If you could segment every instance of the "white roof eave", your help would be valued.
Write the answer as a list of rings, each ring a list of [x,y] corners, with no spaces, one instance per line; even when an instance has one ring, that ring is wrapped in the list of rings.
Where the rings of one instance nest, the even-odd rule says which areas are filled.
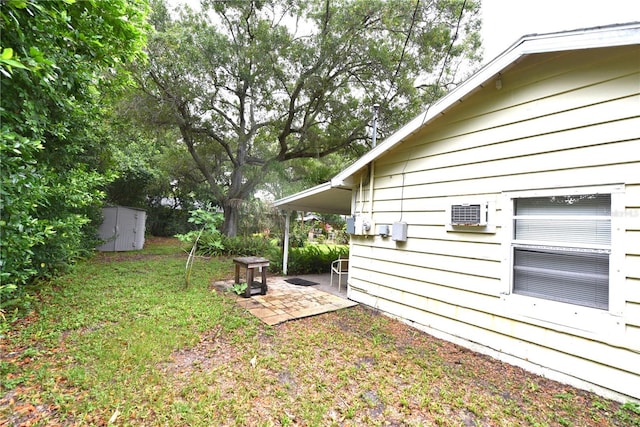
[[[351,188],[332,187],[330,181],[316,186],[275,201],[273,206],[284,210],[295,210],[307,212],[315,212],[332,213],[346,215],[351,213]]]

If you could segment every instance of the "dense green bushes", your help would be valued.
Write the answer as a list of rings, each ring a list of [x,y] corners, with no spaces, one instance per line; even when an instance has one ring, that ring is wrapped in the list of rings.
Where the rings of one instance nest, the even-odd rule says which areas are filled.
[[[282,249],[277,239],[270,239],[262,235],[228,237],[221,234],[219,227],[223,220],[222,214],[213,212],[206,209],[198,209],[191,212],[191,217],[188,221],[199,227],[199,229],[177,236],[181,241],[190,245],[196,244],[196,254],[204,256],[218,256],[222,255],[235,256],[261,256],[270,259],[270,272],[282,272]],[[331,262],[340,257],[346,258],[348,254],[348,245],[303,244],[300,240],[298,247],[289,248],[288,269],[288,274],[308,274],[329,272]]]
[[[278,247],[274,245],[272,241],[259,235],[253,236],[241,236],[231,237],[223,236],[222,243],[225,249],[224,253],[228,255],[241,256],[261,256],[266,257],[275,252],[280,252]]]
[[[121,66],[143,53],[145,13],[144,4],[125,0],[97,0],[89,2],[77,2],[65,0],[10,0],[0,2],[0,79],[2,95],[0,99],[0,248],[0,313],[23,300],[25,285],[37,277],[49,277],[68,267],[78,258],[94,247],[97,227],[100,223],[103,189],[112,177],[108,168],[109,142],[104,126],[105,106],[118,89],[127,85],[127,75]]]
[[[318,245],[310,244],[300,248],[292,248],[289,250],[288,263],[288,274],[313,274],[330,272],[331,262],[339,258],[347,258],[349,253],[349,246],[341,245]],[[282,256],[279,251],[278,257],[270,258],[270,265],[269,269],[273,272],[282,271]]]
[[[187,210],[173,208],[166,206],[144,206],[143,208],[147,213],[146,230],[150,235],[158,237],[168,237],[187,233],[190,229],[188,222],[189,214]]]

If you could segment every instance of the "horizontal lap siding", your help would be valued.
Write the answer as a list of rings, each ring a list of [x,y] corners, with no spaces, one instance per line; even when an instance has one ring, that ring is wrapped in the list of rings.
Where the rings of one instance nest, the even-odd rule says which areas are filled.
[[[422,183],[432,183],[471,180],[473,179],[512,176],[535,173],[540,173],[539,169],[541,164],[545,165],[546,171],[562,171],[627,163],[630,151],[637,148],[637,141],[632,140],[587,147],[575,148],[570,150],[531,154],[514,158],[502,159],[429,170],[409,173],[405,176],[405,186],[418,185]],[[391,184],[382,177],[382,186]],[[640,96],[637,101],[640,103]]]
[[[640,242],[640,231],[626,231],[625,236],[625,247],[627,255],[640,255],[640,244],[637,243]]]
[[[485,330],[489,330],[502,335],[554,349],[563,352],[570,353],[576,348],[580,348],[588,344],[593,352],[585,357],[597,362],[598,355],[608,351],[608,357],[606,361],[599,361],[610,366],[615,366],[629,372],[637,371],[636,361],[628,355],[633,352],[623,348],[611,349],[608,343],[593,342],[582,337],[572,336],[546,328],[540,328],[535,325],[524,322],[515,323],[500,315],[501,309],[499,302],[487,299],[481,311],[477,309],[470,309],[459,306],[453,306],[439,299],[437,289],[433,294],[415,293],[419,288],[414,287],[411,283],[399,281],[399,288],[380,287],[378,293],[386,296],[383,300],[392,301],[403,306],[418,308],[437,317],[454,320]],[[407,293],[411,294],[413,298],[420,301],[418,307],[414,304],[407,304]],[[501,351],[508,351],[508,348],[493,347]],[[457,297],[466,298],[461,291]]]
[[[447,292],[462,290],[486,294],[494,297],[499,295],[499,291],[496,277],[500,272],[499,261],[491,261],[434,254],[423,253],[420,257],[421,261],[418,265],[410,262],[416,259],[415,254],[405,251],[386,251],[384,258],[366,256],[367,251],[355,246],[352,253],[353,257],[350,268],[357,268],[360,272],[359,278],[370,283],[379,282],[384,285],[392,282],[394,287],[399,287],[398,283],[413,283],[416,294],[423,293],[433,285],[447,288],[439,299],[447,302]],[[380,250],[376,255],[384,253]]]
[[[626,288],[625,294],[626,296],[626,301],[631,303],[640,304],[640,279],[627,278],[625,286]]]
[[[404,197],[420,196],[412,191],[412,187],[426,184],[443,183],[456,183],[463,189],[470,184],[462,181],[497,177],[527,175],[534,173],[574,170],[628,163],[631,159],[627,154],[637,146],[637,134],[640,124],[640,117],[620,118],[621,113],[639,110],[640,99],[639,95],[608,103],[601,110],[616,117],[616,122],[610,125],[600,124],[594,129],[584,128],[563,131],[559,134],[529,136],[487,147],[468,148],[463,151],[446,152],[427,151],[439,148],[426,145],[413,151],[415,156],[420,156],[419,161],[411,161],[405,164],[391,163],[381,160],[376,163],[376,198],[398,197],[398,186],[404,185]],[[542,131],[553,131],[535,124],[509,126],[508,135],[513,136],[523,132]],[[554,127],[571,124],[566,112],[544,118],[558,123]],[[589,122],[588,117],[591,113],[589,108],[579,112],[572,111],[570,115],[581,117],[581,122]],[[484,191],[504,191],[504,182],[498,181],[491,188],[484,183]],[[475,140],[476,136],[459,136],[451,139]],[[490,135],[477,138],[482,142],[494,141]],[[383,193],[384,189],[394,189],[395,193]],[[583,146],[585,140],[592,145]]]
[[[627,203],[624,213],[619,213],[624,215],[626,233],[625,234],[625,247],[627,256],[625,260],[625,271],[626,275],[625,290],[625,294],[627,303],[625,307],[625,319],[628,329],[629,339],[640,343],[640,185],[628,185],[626,189]]]
[[[443,197],[467,195],[499,196],[498,192],[492,193],[487,190],[491,188],[502,187],[504,191],[513,191],[540,188],[575,187],[626,182],[637,179],[639,165],[635,163],[625,163],[614,166],[607,165],[578,168],[569,171],[565,170],[542,171],[502,176],[481,177],[463,182],[453,182],[413,183],[411,187],[406,186],[403,191],[405,199],[402,203],[406,205],[409,201],[408,199]],[[396,200],[398,208],[402,201]],[[419,209],[420,205],[412,206]],[[399,193],[400,189],[394,190]]]
[[[487,262],[500,262],[503,254],[499,244],[480,243],[471,241],[451,240],[443,240],[430,239],[426,242],[421,239],[412,238],[402,245],[402,249],[397,249],[394,242],[389,239],[385,239],[374,247],[376,251],[381,250],[377,253],[384,260],[400,258],[398,261],[406,263],[415,263],[417,257],[432,255],[436,256],[449,257],[456,259],[464,259],[466,263],[472,260],[477,260],[486,269],[490,268],[484,264]],[[365,250],[361,251],[364,248],[360,246],[354,248],[355,254],[367,255]],[[456,264],[451,267],[457,269],[465,269],[465,267]],[[424,260],[421,259],[416,265],[425,266]],[[445,236],[453,239],[456,237],[452,234]],[[437,260],[440,264],[444,260]]]
[[[637,63],[627,60],[631,55],[640,56],[636,46],[595,52],[581,51],[558,55],[540,55],[529,57],[502,76],[502,91],[490,84],[459,104],[414,137],[376,161],[372,215],[374,224],[408,223],[408,242],[400,243],[378,236],[352,237],[351,298],[445,333],[483,344],[523,359],[529,359],[544,366],[557,366],[558,358],[568,358],[569,374],[638,397],[638,391],[622,390],[613,380],[627,377],[610,366],[616,366],[640,379],[637,367],[640,362],[638,354],[610,344],[611,337],[599,337],[579,332],[554,332],[534,321],[530,324],[504,310],[500,295],[506,288],[503,282],[508,265],[504,249],[502,192],[548,188],[626,183],[624,211],[613,215],[625,215],[625,340],[638,338],[640,334],[640,151],[638,136],[640,125],[640,72]],[[465,233],[446,231],[447,206],[466,197],[495,203],[493,218],[495,233]],[[369,209],[367,179],[356,208]]]
[[[452,164],[464,164],[503,158],[508,158],[531,154],[529,145],[534,145],[539,152],[563,150],[585,145],[601,144],[635,137],[633,131],[628,128],[629,120],[637,119],[637,115],[629,117],[620,117],[620,112],[615,109],[629,110],[637,107],[638,95],[632,95],[597,104],[585,106],[576,104],[574,109],[555,112],[555,116],[530,116],[527,121],[506,123],[493,127],[486,127],[475,132],[474,138],[469,138],[469,134],[462,133],[454,135],[446,134],[439,135],[436,128],[429,136],[436,139],[426,145],[419,145],[408,151],[399,151],[388,158],[379,160],[377,166],[383,165],[389,169],[383,171],[391,174],[420,169],[424,159],[429,158],[429,168],[447,167]],[[479,117],[476,124],[486,124],[483,117]],[[516,138],[513,132],[514,128],[523,133]],[[512,144],[514,140],[528,143],[516,145]],[[545,100],[544,104],[553,104],[552,100]],[[450,157],[437,157],[447,153]],[[622,119],[627,123],[618,123]],[[483,150],[472,151],[478,148]]]
[[[640,327],[640,304],[634,303],[629,301],[625,310],[626,315],[625,316],[625,323],[630,326]]]
[[[634,334],[633,338],[640,337],[640,256],[638,248],[640,245],[640,240],[637,240],[638,236],[635,236],[636,240],[633,241],[632,250],[627,252],[634,252],[634,255],[627,255],[625,265],[625,269],[627,278],[625,282],[625,297],[626,302],[625,311],[625,322]],[[627,247],[631,242],[627,241]],[[640,343],[638,338],[635,342]]]
[[[626,329],[625,338],[625,339],[636,342],[640,342],[640,326],[627,325]]]
[[[450,318],[437,313],[427,311],[420,307],[404,305],[390,299],[381,299],[369,294],[358,294],[358,300],[363,303],[406,320],[417,322],[414,326],[429,332],[448,331],[456,331],[456,337],[463,337],[468,341],[508,355],[517,355],[522,360],[554,370],[554,366],[560,365],[568,368],[563,370],[562,374],[589,381],[585,374],[593,371],[595,367],[606,370],[607,374],[604,381],[599,385],[630,396],[637,396],[637,365],[632,363],[637,360],[637,354],[632,352],[619,349],[613,349],[617,356],[613,356],[610,347],[599,346],[602,350],[600,354],[605,353],[610,357],[603,361],[595,361],[584,358],[576,358],[571,355],[571,350],[577,346],[589,345],[589,342],[577,337],[558,336],[557,343],[568,342],[565,348],[559,349],[554,347],[541,345],[536,342],[516,338],[495,330],[477,326],[472,323],[461,322],[458,318]],[[629,371],[611,367],[608,362],[612,361],[626,364]],[[526,337],[527,330],[513,331],[520,337]],[[579,344],[572,340],[567,341],[568,337],[582,341]],[[630,375],[636,375],[636,381],[630,380]],[[530,325],[521,324],[516,326],[530,327]],[[548,339],[542,339],[546,342],[553,341]],[[451,333],[446,333],[445,338]]]

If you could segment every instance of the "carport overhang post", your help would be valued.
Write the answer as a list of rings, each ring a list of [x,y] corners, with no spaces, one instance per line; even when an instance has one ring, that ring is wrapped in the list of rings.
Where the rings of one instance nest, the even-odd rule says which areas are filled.
[[[288,264],[289,237],[290,221],[291,211],[285,211],[285,229],[284,233],[283,252],[283,262],[282,267],[283,271],[283,275],[287,276]]]

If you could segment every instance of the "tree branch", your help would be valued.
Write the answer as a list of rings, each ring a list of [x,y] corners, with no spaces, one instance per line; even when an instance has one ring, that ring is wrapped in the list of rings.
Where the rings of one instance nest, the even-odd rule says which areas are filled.
[[[219,200],[223,200],[224,194],[219,187],[214,176],[210,172],[205,163],[199,155],[197,151],[193,140],[186,126],[180,125],[180,130],[182,138],[186,145],[188,150],[197,166],[207,181],[215,197]]]

